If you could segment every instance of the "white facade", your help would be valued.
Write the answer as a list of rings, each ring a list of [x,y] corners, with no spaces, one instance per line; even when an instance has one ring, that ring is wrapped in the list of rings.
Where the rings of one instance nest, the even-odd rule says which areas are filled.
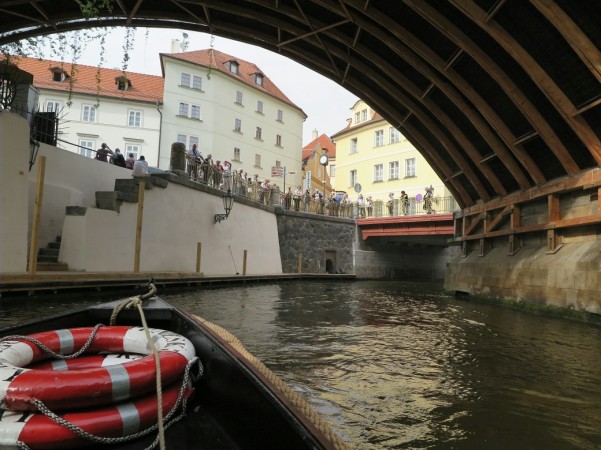
[[[283,190],[284,178],[272,177],[272,166],[280,166],[297,173],[286,177],[286,186],[301,184],[301,166],[302,130],[305,115],[301,110],[217,69],[177,59],[164,55],[163,66],[165,83],[164,92],[163,124],[161,134],[161,155],[160,168],[169,169],[171,143],[182,142],[188,149],[195,141],[204,158],[210,153],[214,161],[230,161],[233,170],[242,169],[251,177],[257,173],[260,179],[268,178]]]
[[[92,157],[96,154],[85,149],[97,150],[104,141],[112,150],[119,148],[124,155],[132,151],[137,157],[143,154],[151,167],[158,165],[159,135],[161,117],[156,104],[128,99],[118,99],[106,97],[98,99],[94,96],[73,92],[70,106],[67,92],[38,88],[40,93],[39,98],[39,110],[44,111],[58,111],[60,119],[57,147]]]

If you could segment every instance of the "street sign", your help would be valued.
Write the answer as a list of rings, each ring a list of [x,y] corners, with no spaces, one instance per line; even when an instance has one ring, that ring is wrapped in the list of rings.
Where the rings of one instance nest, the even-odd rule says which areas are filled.
[[[272,166],[271,171],[271,176],[272,178],[277,177],[282,177],[284,174],[284,168],[280,166]]]
[[[297,174],[296,173],[296,171],[288,171],[287,173],[291,175]]]

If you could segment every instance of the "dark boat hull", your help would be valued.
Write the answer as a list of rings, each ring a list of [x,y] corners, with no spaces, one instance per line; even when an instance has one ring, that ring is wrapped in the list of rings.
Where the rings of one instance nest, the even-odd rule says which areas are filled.
[[[232,449],[264,450],[323,449],[346,447],[319,418],[316,423],[314,413],[308,414],[303,405],[283,394],[279,380],[275,380],[273,375],[257,369],[257,365],[245,357],[247,352],[238,348],[201,320],[180,310],[155,297],[144,302],[145,317],[150,327],[169,330],[187,337],[193,344],[204,367],[204,374],[195,384],[195,393],[188,407],[186,417],[169,428],[165,434],[168,449],[205,449],[209,450]],[[27,334],[56,329],[93,326],[99,323],[108,324],[114,307],[119,302],[111,302],[63,315],[0,330],[0,336]],[[136,309],[126,309],[119,314],[117,325],[140,325],[140,318]],[[140,449],[150,444],[156,437],[156,432],[129,444],[114,445],[107,447],[113,449]]]

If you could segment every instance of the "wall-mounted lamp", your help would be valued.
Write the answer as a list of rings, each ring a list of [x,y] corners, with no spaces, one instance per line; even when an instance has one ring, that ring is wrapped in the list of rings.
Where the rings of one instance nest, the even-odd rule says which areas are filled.
[[[231,188],[232,174],[228,172],[228,173],[224,174],[224,184],[227,188],[227,192],[222,196],[224,211],[225,209],[225,214],[215,214],[214,218],[216,223],[222,222],[220,221],[227,219],[232,208],[234,201],[234,197]]]

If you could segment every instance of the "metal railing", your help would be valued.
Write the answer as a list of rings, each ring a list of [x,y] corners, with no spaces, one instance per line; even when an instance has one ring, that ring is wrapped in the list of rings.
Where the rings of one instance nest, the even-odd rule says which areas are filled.
[[[296,198],[292,195],[286,195],[277,188],[263,189],[259,183],[243,179],[238,172],[220,172],[208,164],[200,163],[187,159],[187,171],[189,179],[225,191],[229,188],[234,195],[262,204],[273,206],[280,206],[287,210],[319,215],[350,218],[355,219],[372,217],[376,218],[428,214],[424,201],[413,198],[403,205],[399,199],[395,199],[392,204],[379,200],[374,201],[370,206],[366,204],[362,206],[355,200],[337,201],[332,198],[326,198],[316,199],[313,194],[309,196],[303,194],[300,198]],[[456,211],[460,209],[453,197],[436,197],[432,198],[432,213],[447,213]]]

